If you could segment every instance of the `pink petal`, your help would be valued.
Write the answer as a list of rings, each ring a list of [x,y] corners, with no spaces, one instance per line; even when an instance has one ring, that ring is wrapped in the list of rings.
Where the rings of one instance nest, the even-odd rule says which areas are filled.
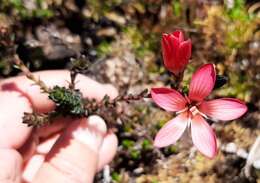
[[[189,40],[182,42],[179,47],[178,52],[179,52],[177,56],[178,58],[176,59],[180,61],[178,63],[177,66],[178,64],[178,69],[181,73],[184,70],[189,61],[189,59],[191,55],[191,41],[189,38]]]
[[[177,56],[177,55],[179,51],[179,47],[180,43],[179,38],[174,36],[174,35],[171,34],[169,37],[169,43],[171,47],[172,56],[173,56],[172,60],[174,60],[176,64],[178,61],[176,60]]]
[[[154,141],[154,146],[159,147],[164,147],[173,144],[181,137],[187,126],[188,122],[187,113],[185,112],[186,113],[182,113],[176,117],[165,124],[160,130],[157,134]]]
[[[181,43],[180,48],[180,56],[183,60],[188,61],[190,59],[191,55],[191,48],[192,46],[191,41],[189,38],[188,40]]]
[[[174,112],[179,111],[185,108],[187,103],[185,98],[177,91],[173,89],[167,88],[152,88],[151,91],[151,96],[155,103],[159,106],[167,111]]]
[[[182,31],[176,30],[178,31],[175,31],[171,34],[175,37],[176,37],[179,42],[182,42],[184,40],[184,36]]]
[[[162,37],[162,42],[161,40],[162,47],[163,59],[165,67],[170,71],[176,75],[180,74],[185,68],[187,64],[191,54],[191,42],[190,40],[184,41],[184,36],[182,32],[180,31],[176,31],[170,34],[163,34]]]
[[[224,98],[220,99],[217,99],[209,101],[205,101],[199,106],[199,110],[212,118],[217,120],[221,120],[225,121],[232,120],[236,119],[242,116],[247,110],[247,106],[241,101],[237,99],[229,98]]]
[[[170,68],[172,68],[174,63],[172,63],[173,53],[172,51],[171,44],[168,40],[168,38],[169,36],[165,34],[164,34],[162,38],[161,45],[162,43],[162,49],[163,59],[165,67],[169,69]]]
[[[213,64],[205,64],[196,71],[195,74],[193,74],[190,85],[189,90],[189,98],[192,100],[196,101],[200,101],[202,100],[210,94],[214,86],[216,77],[215,69]]]
[[[191,132],[192,140],[197,149],[203,154],[208,157],[211,158],[215,157],[217,153],[216,137],[214,132],[213,130],[208,124],[200,115],[197,115],[193,117],[191,124]]]

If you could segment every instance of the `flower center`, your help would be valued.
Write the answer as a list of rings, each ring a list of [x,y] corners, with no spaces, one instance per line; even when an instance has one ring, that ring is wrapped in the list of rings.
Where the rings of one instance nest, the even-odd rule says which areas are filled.
[[[197,106],[200,106],[201,102],[199,102],[191,101],[185,94],[185,97],[187,101],[186,107],[183,109],[177,112],[176,114],[178,114],[188,111],[192,114],[188,116],[190,117],[188,118],[192,118],[192,116],[198,115],[198,114],[202,116],[207,119],[209,118],[197,108],[199,107]]]
[[[192,114],[194,116],[198,114],[200,114],[200,112],[196,106],[193,106],[189,108],[189,110]]]

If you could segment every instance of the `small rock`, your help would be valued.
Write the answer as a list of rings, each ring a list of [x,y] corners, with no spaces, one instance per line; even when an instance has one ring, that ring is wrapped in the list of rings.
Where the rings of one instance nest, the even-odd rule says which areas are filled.
[[[242,148],[238,149],[237,154],[239,157],[246,159],[248,156],[248,154],[245,149],[240,149]]]
[[[233,143],[228,143],[225,148],[225,151],[228,153],[236,153],[237,149],[237,148],[236,144],[232,142]]]
[[[260,155],[260,136],[258,136],[251,148],[246,162],[245,169],[245,173],[246,177],[250,178],[251,176],[251,168],[252,166],[257,167],[258,167],[257,170],[260,166],[259,167],[260,163],[259,165]]]
[[[260,159],[256,160],[253,164],[253,167],[259,170],[260,170]]]
[[[23,2],[23,6],[28,10],[33,10],[37,9],[36,1],[32,0],[24,0]]]
[[[136,174],[140,174],[144,172],[144,169],[141,167],[134,169],[133,173],[134,172]]]
[[[87,37],[87,39],[86,37],[84,41],[87,45],[92,46],[93,44],[93,42],[91,38]]]
[[[227,0],[226,2],[226,6],[228,9],[232,9],[234,6],[235,5],[234,0]]]
[[[250,49],[258,49],[260,44],[260,42],[256,41],[254,41],[249,44]]]
[[[36,30],[36,38],[40,43],[45,57],[49,59],[50,60],[62,59],[73,56],[79,54],[82,48],[81,45],[81,41],[79,36],[77,35],[72,34],[67,28],[59,28],[55,26],[51,26],[45,27],[39,26]]]
[[[165,20],[167,16],[167,8],[168,8],[166,4],[164,5],[162,5],[161,8],[160,15],[159,13],[160,20]]]
[[[116,35],[117,32],[116,32],[115,28],[111,27],[103,29],[102,29],[97,32],[97,36],[105,36],[110,37]]]
[[[112,12],[111,13],[107,13],[105,16],[110,20],[117,23],[117,24],[121,25],[125,25],[126,23],[126,19],[122,16],[119,15],[119,14]]]

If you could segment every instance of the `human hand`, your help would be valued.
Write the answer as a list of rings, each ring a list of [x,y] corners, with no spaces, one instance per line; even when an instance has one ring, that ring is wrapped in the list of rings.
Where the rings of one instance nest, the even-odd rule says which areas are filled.
[[[0,81],[0,183],[18,183],[25,182],[42,183],[46,182],[50,183],[65,182],[75,183],[77,182],[88,183],[93,181],[95,173],[112,160],[116,152],[117,144],[117,139],[114,133],[108,132],[107,128],[103,119],[97,116],[90,116],[88,119],[84,118],[78,120],[67,118],[60,118],[51,125],[47,127],[36,129],[31,128],[22,123],[23,113],[32,111],[43,112],[51,111],[55,107],[53,102],[49,100],[46,94],[41,93],[40,89],[24,76],[20,76]],[[76,80],[76,88],[81,90],[84,97],[95,98],[99,101],[106,94],[113,98],[117,96],[117,91],[110,85],[102,85],[84,76],[79,75]],[[46,71],[34,73],[43,80],[47,86],[51,87],[55,85],[64,86],[68,86],[70,79],[70,75],[68,71]]]

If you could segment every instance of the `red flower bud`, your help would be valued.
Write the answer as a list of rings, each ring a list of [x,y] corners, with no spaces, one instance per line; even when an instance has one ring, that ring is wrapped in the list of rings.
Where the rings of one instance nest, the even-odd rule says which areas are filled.
[[[162,47],[164,63],[165,67],[170,71],[176,75],[177,75],[183,72],[187,64],[191,55],[191,40],[189,39],[185,41],[184,42],[184,37],[182,32],[180,31],[176,31],[170,34],[163,34],[162,39]]]

